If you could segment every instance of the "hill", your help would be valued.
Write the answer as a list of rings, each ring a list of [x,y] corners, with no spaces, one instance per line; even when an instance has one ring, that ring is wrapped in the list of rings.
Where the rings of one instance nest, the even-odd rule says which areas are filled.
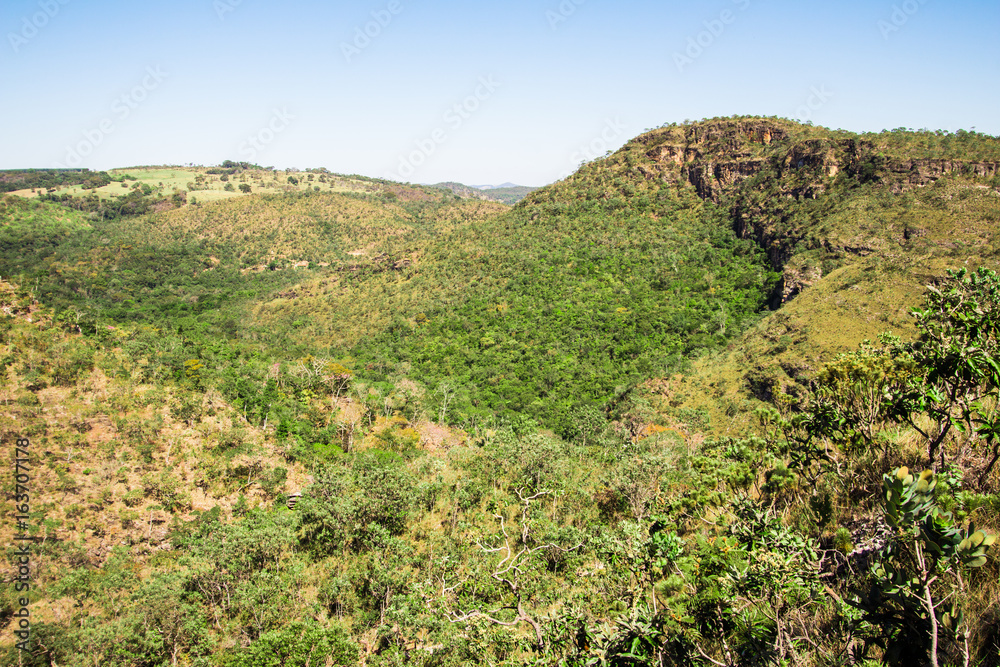
[[[586,187],[589,199],[640,195],[664,181],[678,184],[725,208],[738,236],[752,240],[767,253],[770,266],[783,274],[769,300],[774,313],[745,335],[728,356],[707,358],[699,366],[700,393],[724,398],[721,402],[694,399],[702,407],[711,404],[716,424],[729,428],[723,413],[741,404],[740,414],[750,414],[746,398],[769,398],[773,389],[801,383],[824,362],[887,330],[911,335],[914,323],[908,312],[919,304],[925,285],[951,268],[996,265],[1000,147],[995,138],[969,133],[895,131],[863,135],[831,131],[773,119],[728,119],[687,126],[670,126],[636,138],[611,157],[585,168],[536,202],[557,201]]]
[[[222,165],[214,167],[157,166],[116,169],[109,172],[90,172],[86,170],[33,170],[0,172],[0,191],[24,198],[39,198],[96,214],[100,217],[115,217],[120,214],[134,215],[180,207],[188,203],[197,204],[243,197],[256,192],[273,193],[310,192],[337,193],[416,193],[420,188],[404,188],[383,180],[354,175],[334,174],[325,169],[276,171],[272,168],[226,160]]]
[[[49,192],[55,192],[58,188],[78,185],[87,188],[96,188],[106,185],[111,181],[111,177],[104,172],[92,172],[88,169],[76,170],[43,170],[30,169],[26,170],[0,170],[0,193],[15,192],[23,196],[34,196],[37,191],[44,189]]]
[[[577,412],[602,408],[614,393],[656,372],[679,368],[690,355],[716,348],[755,317],[765,301],[770,278],[762,256],[750,241],[739,242],[713,203],[667,189],[660,200],[626,210],[578,208],[536,225],[531,211],[506,213],[502,205],[472,200],[459,201],[438,191],[379,184],[377,193],[283,192],[173,208],[140,216],[90,220],[90,229],[38,254],[11,250],[5,261],[12,271],[37,284],[51,306],[70,311],[81,326],[94,327],[101,317],[176,327],[180,321],[190,336],[194,325],[206,335],[259,339],[278,349],[288,347],[335,358],[356,358],[370,381],[391,382],[416,370],[429,390],[456,393],[447,400],[454,423],[474,422],[490,414],[524,413],[568,435]],[[716,267],[706,281],[705,267]]]
[[[499,186],[469,186],[454,182],[437,183],[431,187],[447,189],[460,196],[476,198],[513,205],[538,188],[526,186],[520,186],[510,183]]]

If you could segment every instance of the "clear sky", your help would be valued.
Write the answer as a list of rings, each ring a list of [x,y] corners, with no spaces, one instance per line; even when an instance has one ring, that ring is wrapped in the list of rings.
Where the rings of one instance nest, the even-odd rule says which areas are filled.
[[[715,0],[703,2],[616,0],[510,0],[501,3],[416,0],[144,0],[4,0],[0,6],[0,168],[83,166],[95,169],[152,164],[217,164],[228,158],[283,168],[325,167],[333,171],[424,183],[454,180],[470,184],[548,184],[649,128],[670,122],[736,114],[776,115],[859,132],[899,127],[1000,132],[1000,3],[995,0],[843,0]]]

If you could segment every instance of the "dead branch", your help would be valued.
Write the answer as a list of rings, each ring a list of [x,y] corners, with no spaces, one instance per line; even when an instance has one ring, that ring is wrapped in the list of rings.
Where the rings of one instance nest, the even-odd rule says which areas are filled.
[[[544,650],[546,644],[542,626],[525,607],[525,593],[521,579],[522,570],[519,565],[534,553],[547,549],[569,552],[581,548],[583,542],[566,549],[550,542],[531,547],[531,524],[528,516],[531,503],[552,493],[544,490],[526,497],[523,487],[514,491],[521,503],[521,520],[520,549],[512,542],[505,518],[502,514],[494,514],[500,526],[500,544],[485,544],[477,540],[476,544],[484,554],[504,554],[489,575],[491,579],[504,586],[512,597],[511,603],[488,612],[475,609],[462,613],[446,609],[446,613],[451,623],[465,623],[479,619],[504,627],[514,627],[524,622],[534,630],[537,650]],[[513,620],[505,621],[496,616],[503,610],[514,611]],[[453,592],[460,584],[447,589],[442,576],[441,587],[442,598],[448,592]]]

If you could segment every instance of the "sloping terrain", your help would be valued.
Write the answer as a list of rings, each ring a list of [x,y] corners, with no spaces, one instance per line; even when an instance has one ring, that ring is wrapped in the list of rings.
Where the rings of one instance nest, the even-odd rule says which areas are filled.
[[[731,426],[723,413],[737,411],[746,419],[755,398],[768,399],[772,388],[804,379],[824,362],[887,330],[906,335],[914,330],[909,311],[919,305],[925,286],[951,269],[997,265],[997,224],[1000,220],[1000,142],[976,133],[900,132],[860,135],[805,126],[777,119],[735,118],[660,129],[634,139],[611,157],[588,165],[562,183],[529,197],[525,205],[551,208],[582,199],[631,207],[669,183],[683,191],[691,189],[726,210],[737,235],[752,240],[766,252],[771,267],[783,275],[769,298],[773,312],[726,351],[698,363],[686,396],[673,395],[670,401],[710,411],[723,432]]]

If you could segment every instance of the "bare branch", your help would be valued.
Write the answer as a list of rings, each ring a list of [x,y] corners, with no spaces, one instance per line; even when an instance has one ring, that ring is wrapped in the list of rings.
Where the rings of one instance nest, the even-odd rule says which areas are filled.
[[[526,504],[533,500],[547,495],[551,495],[551,492],[546,490],[545,491],[541,491],[527,498],[522,495],[523,487],[521,489],[517,489],[515,492],[521,501]]]
[[[707,655],[699,645],[696,642],[694,645],[696,649],[702,658],[706,660],[719,667],[727,667],[727,665],[714,659]]]
[[[514,491],[521,502],[521,536],[522,548],[515,553],[507,527],[505,517],[501,514],[493,515],[498,521],[502,538],[502,544],[498,546],[488,546],[478,541],[475,542],[485,554],[506,552],[496,565],[488,577],[506,587],[513,598],[512,603],[489,613],[484,613],[477,609],[462,613],[446,611],[447,616],[452,623],[468,622],[479,619],[504,627],[513,627],[521,623],[529,624],[534,630],[538,649],[545,649],[545,640],[542,627],[524,607],[524,599],[520,580],[522,559],[544,549],[554,549],[565,552],[572,551],[582,547],[582,543],[568,549],[551,543],[530,547],[530,523],[528,515],[531,502],[552,494],[548,491],[541,491],[529,496],[524,496],[524,488]],[[517,614],[512,621],[503,621],[494,616],[502,609],[512,610]],[[447,589],[442,578],[441,596],[454,591],[458,586]]]

